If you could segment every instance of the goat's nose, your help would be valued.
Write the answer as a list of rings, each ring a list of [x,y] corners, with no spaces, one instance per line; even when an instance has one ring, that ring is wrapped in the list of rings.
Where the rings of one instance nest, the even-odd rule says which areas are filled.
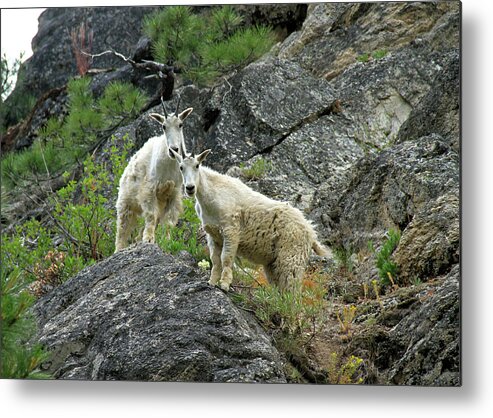
[[[187,193],[192,194],[194,193],[195,187],[194,185],[186,185],[186,189]]]
[[[173,150],[174,151],[178,153],[179,149],[178,147],[171,147]]]

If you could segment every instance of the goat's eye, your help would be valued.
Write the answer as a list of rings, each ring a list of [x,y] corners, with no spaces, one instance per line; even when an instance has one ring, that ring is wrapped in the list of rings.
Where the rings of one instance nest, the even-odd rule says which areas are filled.
[[[197,170],[199,168],[199,164],[198,163],[195,167]]]
[[[166,126],[164,125],[162,125],[163,130],[166,131]]]
[[[183,126],[183,124],[179,124],[179,125],[180,130]]]
[[[183,167],[181,166],[179,167],[180,171],[183,171]]]

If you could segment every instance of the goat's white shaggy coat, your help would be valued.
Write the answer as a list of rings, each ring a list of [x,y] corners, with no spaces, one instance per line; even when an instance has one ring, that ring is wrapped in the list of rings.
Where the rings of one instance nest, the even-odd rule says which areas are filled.
[[[287,203],[273,200],[253,190],[238,179],[217,172],[200,164],[211,150],[206,150],[197,157],[178,158],[187,195],[196,195],[196,211],[201,220],[207,235],[207,240],[213,265],[209,282],[213,285],[219,284],[225,290],[229,289],[232,279],[232,269],[235,256],[238,255],[263,266],[267,278],[281,289],[291,289],[301,281],[312,249],[319,255],[328,255],[328,251],[318,242],[316,233],[309,221],[305,219],[301,212]]]
[[[152,112],[149,116],[161,123],[165,131],[161,136],[151,137],[135,155],[130,160],[120,180],[118,197],[116,205],[117,213],[117,226],[115,246],[115,252],[127,247],[130,235],[137,225],[138,216],[143,216],[145,220],[145,225],[142,238],[144,242],[155,242],[155,230],[160,221],[170,225],[175,225],[182,210],[182,177],[179,171],[177,161],[168,150],[174,149],[185,154],[186,150],[182,130],[182,122],[191,113],[192,107],[177,115],[163,116]]]

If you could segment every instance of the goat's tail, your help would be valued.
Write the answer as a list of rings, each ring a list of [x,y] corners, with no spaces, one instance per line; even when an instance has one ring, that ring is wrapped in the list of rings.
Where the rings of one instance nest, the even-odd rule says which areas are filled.
[[[316,240],[312,242],[312,248],[317,255],[325,257],[330,257],[332,254],[332,252],[326,247]]]

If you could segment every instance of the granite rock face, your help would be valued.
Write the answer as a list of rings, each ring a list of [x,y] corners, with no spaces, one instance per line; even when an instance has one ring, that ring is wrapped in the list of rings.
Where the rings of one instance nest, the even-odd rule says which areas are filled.
[[[389,333],[390,343],[402,348],[400,355],[389,371],[388,375],[390,383],[400,385],[447,386],[457,386],[460,381],[460,313],[460,269],[456,265],[445,278],[442,284],[433,292],[422,296],[420,307],[399,322],[397,326]]]
[[[397,142],[414,140],[421,136],[433,133],[440,134],[458,153],[460,146],[459,142],[460,136],[460,57],[457,51],[453,51],[445,59],[442,70],[437,75],[432,87],[426,95],[418,105],[414,107],[408,118],[402,126],[397,137]]]
[[[111,49],[118,51],[127,57],[131,55],[141,35],[142,20],[146,14],[151,13],[157,7],[89,7],[87,8],[49,8],[40,15],[38,32],[32,42],[33,56],[25,62],[25,81],[27,89],[33,94],[41,94],[54,88],[62,87],[71,78],[77,75],[76,63],[71,44],[71,30],[78,30],[81,24],[86,24],[87,32],[92,31],[93,37],[91,53],[97,53]],[[119,67],[123,64],[120,59],[111,55],[107,55],[96,59],[92,65],[98,68]]]
[[[369,241],[381,242],[389,229],[397,229],[402,231],[402,238],[394,256],[401,269],[400,277],[405,280],[421,277],[427,277],[446,272],[453,264],[458,262],[459,248],[459,210],[458,203],[459,167],[458,154],[439,136],[434,134],[414,141],[409,141],[398,144],[376,155],[359,160],[352,173],[353,177],[339,201],[336,210],[328,214],[324,213],[321,218],[329,226],[331,234],[329,239],[333,245],[357,251],[367,247]]]
[[[164,381],[239,382],[285,382],[281,361],[278,353],[266,335],[249,315],[236,307],[225,293],[208,285],[206,276],[197,268],[193,259],[185,254],[177,258],[163,254],[156,245],[144,244],[124,250],[83,271],[37,302],[34,309],[40,331],[38,339],[53,354],[51,363],[43,365],[56,379]]]
[[[292,34],[280,47],[279,56],[286,59],[292,59],[317,76],[332,80],[367,53],[372,60],[372,54],[377,51],[393,52],[412,44],[425,43],[429,49],[442,50],[457,47],[459,31],[459,12],[460,4],[456,2],[444,3],[406,2],[345,3],[322,3],[309,5],[307,16],[300,30]]]
[[[461,385],[460,326],[461,317],[460,308],[460,267],[456,264],[448,274],[436,278],[434,283],[426,283],[401,289],[395,292],[386,299],[386,309],[381,311],[375,318],[374,325],[370,326],[354,337],[350,344],[352,352],[356,355],[373,358],[382,383],[394,385],[441,386],[457,386]]]
[[[215,119],[210,120],[203,144],[199,143],[199,148],[211,148],[213,152],[210,159],[216,168],[225,170],[232,164],[247,160],[260,153],[267,153],[287,136],[298,128],[305,122],[327,111],[334,99],[332,90],[326,81],[314,77],[293,62],[270,58],[251,64],[226,83],[221,84],[212,94],[207,103],[206,112],[215,115]]]

